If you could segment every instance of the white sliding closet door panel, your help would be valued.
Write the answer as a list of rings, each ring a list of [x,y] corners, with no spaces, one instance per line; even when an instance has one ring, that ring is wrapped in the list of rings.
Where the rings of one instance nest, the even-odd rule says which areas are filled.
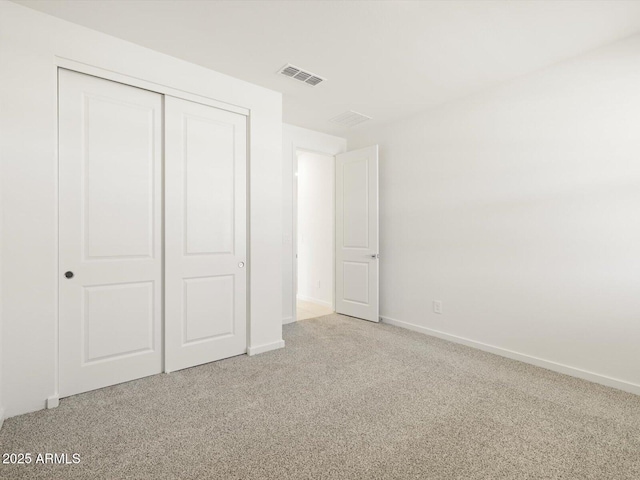
[[[165,164],[165,243],[165,369],[169,372],[241,354],[246,352],[247,295],[246,240],[247,233],[246,218],[247,149],[246,116],[167,96],[165,100],[166,149]]]
[[[162,95],[67,70],[59,70],[59,394],[63,397],[162,372],[162,235]]]
[[[379,245],[378,190],[378,145],[336,155],[336,312],[375,322],[379,322],[379,280],[378,251]]]

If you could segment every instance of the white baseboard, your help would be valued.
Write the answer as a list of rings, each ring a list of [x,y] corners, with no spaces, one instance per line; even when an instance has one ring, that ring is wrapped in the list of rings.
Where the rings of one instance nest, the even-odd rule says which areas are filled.
[[[291,316],[289,317],[287,317],[283,318],[283,325],[295,322],[295,319]]]
[[[640,385],[562,364],[491,345],[406,322],[383,316],[380,316],[382,322],[387,324],[396,326],[471,347],[501,356],[533,365],[557,372],[603,385],[638,395],[640,395]]]
[[[46,399],[46,408],[49,409],[55,408],[59,406],[59,397],[57,396],[53,396]]]
[[[333,306],[332,302],[329,302],[311,297],[310,297],[303,295],[298,294],[296,298],[299,300],[308,302],[312,303],[329,308],[333,308]]]
[[[0,429],[2,428],[4,420],[4,409],[2,408],[0,408]]]
[[[247,352],[248,355],[251,356],[282,348],[284,348],[285,344],[284,340],[279,340],[279,341],[268,344],[261,345],[253,347],[248,347]]]

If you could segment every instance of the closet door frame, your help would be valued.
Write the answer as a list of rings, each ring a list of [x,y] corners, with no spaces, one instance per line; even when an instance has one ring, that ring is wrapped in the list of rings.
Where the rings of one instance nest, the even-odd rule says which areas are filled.
[[[247,184],[246,195],[246,336],[247,354],[252,355],[250,337],[252,321],[251,308],[251,235],[250,220],[251,216],[250,193],[251,152],[250,146],[251,130],[251,113],[250,109],[153,82],[97,67],[69,59],[55,56],[54,58],[55,76],[58,80],[60,69],[64,69],[133,87],[139,88],[163,95],[163,106],[165,96],[170,96],[201,104],[242,115],[247,118],[246,127],[246,180]],[[56,308],[54,373],[55,371],[55,394],[48,398],[46,402],[47,408],[54,408],[58,406],[59,400],[59,374],[60,366],[59,362],[60,342],[59,336],[60,322],[60,311],[59,296],[60,282],[59,265],[56,269]],[[161,319],[162,333],[161,337],[162,351],[162,371],[166,373],[165,350],[164,269],[165,245],[164,216],[164,198],[165,184],[164,180],[165,158],[165,148],[163,139],[162,152],[162,215],[163,221],[161,234],[163,274],[162,283],[162,312]],[[60,203],[58,190],[56,206],[56,252],[60,249],[59,213]],[[56,165],[59,172],[60,164],[58,139],[56,135],[55,154]],[[59,131],[58,109],[56,107],[55,123],[56,131]],[[56,81],[55,99],[57,104],[58,98],[59,80]],[[164,110],[162,120],[164,130]]]
[[[56,75],[59,68],[70,70],[127,85],[147,90],[164,95],[167,95],[218,108],[250,117],[250,109],[185,91],[176,89],[169,86],[133,77],[109,70],[104,69],[61,57],[55,57]]]

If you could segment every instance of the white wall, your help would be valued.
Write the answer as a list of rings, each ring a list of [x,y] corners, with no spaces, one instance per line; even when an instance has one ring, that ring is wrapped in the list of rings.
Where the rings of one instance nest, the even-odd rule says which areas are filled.
[[[0,95],[1,168],[3,217],[2,234],[2,274],[3,364],[2,387],[6,417],[43,408],[46,398],[57,395],[57,256],[56,57],[61,57],[251,109],[250,182],[250,320],[249,347],[256,351],[282,346],[282,141],[281,94],[206,69],[58,19],[3,0],[0,4],[0,74],[3,80]]]
[[[283,165],[282,174],[283,196],[283,235],[282,239],[283,251],[282,301],[283,323],[295,321],[293,317],[294,293],[293,262],[294,249],[293,222],[294,209],[293,194],[294,183],[293,168],[296,150],[299,149],[331,155],[345,152],[347,147],[347,141],[343,138],[330,135],[290,125],[283,124]]]
[[[381,313],[388,320],[428,333],[444,336],[572,374],[640,393],[640,114],[640,35],[488,91],[443,106],[402,122],[353,134],[348,138],[350,150],[377,142],[381,149]],[[444,314],[434,314],[431,301],[442,300]]]
[[[2,227],[3,223],[2,218],[3,218],[2,197],[2,167],[3,159],[1,146],[2,144],[2,129],[0,129],[0,428],[2,428],[5,414],[4,408],[3,389],[2,385],[3,375],[2,377],[3,355],[2,332],[3,328],[2,315],[2,274],[1,276],[2,268],[2,243],[3,234]],[[0,86],[3,82],[2,70],[0,67]]]
[[[297,241],[298,261],[298,290],[297,295],[299,299],[314,302],[331,308],[333,304],[334,276],[334,157],[312,153],[298,153],[298,177]]]

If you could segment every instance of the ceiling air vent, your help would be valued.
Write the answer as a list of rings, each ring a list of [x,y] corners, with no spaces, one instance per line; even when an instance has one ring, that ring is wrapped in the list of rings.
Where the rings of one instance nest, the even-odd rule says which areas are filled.
[[[329,120],[331,122],[350,127],[360,124],[371,119],[371,117],[365,115],[354,111],[347,111]]]
[[[302,82],[308,85],[312,86],[316,86],[322,82],[326,81],[326,79],[297,67],[290,64],[287,64],[277,72],[280,74],[285,76]]]

